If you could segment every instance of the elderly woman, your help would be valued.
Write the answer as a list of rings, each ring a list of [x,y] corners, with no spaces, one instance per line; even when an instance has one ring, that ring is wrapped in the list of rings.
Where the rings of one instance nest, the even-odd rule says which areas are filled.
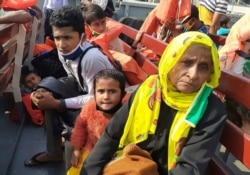
[[[142,149],[149,152],[153,160],[157,165],[157,170],[159,174],[178,175],[185,173],[185,175],[201,175],[205,173],[209,161],[215,150],[223,129],[226,118],[226,112],[222,103],[212,92],[214,88],[218,86],[220,74],[219,61],[216,47],[211,39],[205,34],[198,32],[185,32],[174,39],[165,50],[161,58],[159,65],[159,74],[150,76],[138,89],[131,97],[127,103],[115,114],[113,118],[107,126],[104,133],[85,162],[81,175],[99,175],[103,173],[105,165],[112,161],[117,150],[122,149],[130,143],[134,143]]]

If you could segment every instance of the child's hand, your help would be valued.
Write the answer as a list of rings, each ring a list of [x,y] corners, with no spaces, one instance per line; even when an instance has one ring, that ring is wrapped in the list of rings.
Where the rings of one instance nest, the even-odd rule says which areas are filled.
[[[78,167],[78,166],[81,161],[81,156],[82,154],[80,149],[75,149],[72,154],[71,162],[72,166],[77,167]]]

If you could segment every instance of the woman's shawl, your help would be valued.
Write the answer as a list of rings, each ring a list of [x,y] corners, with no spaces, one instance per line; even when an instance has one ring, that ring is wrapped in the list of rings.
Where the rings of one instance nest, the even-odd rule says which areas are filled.
[[[219,82],[220,73],[218,55],[216,47],[211,39],[205,34],[198,32],[187,32],[176,37],[168,46],[165,50],[160,60],[159,67],[159,74],[150,76],[140,87],[136,93],[133,101],[120,143],[119,147],[122,148],[130,143],[138,143],[147,140],[149,134],[154,134],[156,129],[160,110],[160,105],[162,101],[172,108],[178,110],[171,127],[168,144],[168,166],[168,170],[174,167],[177,161],[182,147],[177,146],[179,142],[187,138],[190,128],[195,128],[197,124],[203,116],[204,113],[207,107],[207,99],[213,89],[218,86]],[[194,93],[186,94],[177,91],[170,83],[168,79],[168,73],[179,60],[190,45],[195,43],[202,44],[211,48],[214,70],[211,75],[211,79],[209,82],[205,82],[199,91]]]

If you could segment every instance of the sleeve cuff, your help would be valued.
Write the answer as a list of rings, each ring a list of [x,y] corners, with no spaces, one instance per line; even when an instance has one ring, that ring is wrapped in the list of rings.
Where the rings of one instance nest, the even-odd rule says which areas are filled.
[[[63,111],[67,109],[66,104],[64,99],[60,99],[60,104],[58,108],[58,111]]]

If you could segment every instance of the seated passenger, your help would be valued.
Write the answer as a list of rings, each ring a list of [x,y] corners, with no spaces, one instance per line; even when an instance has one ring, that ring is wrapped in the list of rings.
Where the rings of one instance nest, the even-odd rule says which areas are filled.
[[[89,5],[90,4],[96,4],[101,7],[107,17],[112,18],[113,14],[114,14],[115,10],[113,2],[113,0],[81,0],[82,5],[85,6]]]
[[[179,34],[183,32],[190,31],[198,31],[203,33],[208,34],[208,29],[204,24],[203,22],[199,20],[199,13],[198,9],[195,5],[191,5],[191,14],[192,15],[188,16],[179,23],[181,24],[176,26],[174,21],[169,21],[169,25],[168,28],[170,28],[173,36],[177,36]],[[179,29],[183,28],[182,30],[178,30],[179,27]]]
[[[204,23],[209,29],[209,33],[212,34],[216,34],[217,29],[218,30],[221,17],[225,15],[227,11],[228,3],[228,1],[226,0],[199,0],[199,7],[198,5],[199,13],[199,19],[204,22]]]
[[[99,49],[90,47],[92,46],[89,42],[85,41],[84,34],[84,21],[81,10],[77,7],[71,6],[64,6],[52,12],[50,20],[50,24],[52,28],[55,44],[58,50],[59,59],[63,66],[68,76],[61,79],[56,79],[52,77],[44,78],[39,84],[38,88],[42,88],[48,89],[50,93],[44,91],[40,91],[38,89],[31,94],[31,100],[37,107],[45,112],[45,121],[47,141],[47,150],[34,155],[31,159],[25,161],[25,166],[33,166],[48,163],[62,162],[63,158],[63,152],[61,148],[62,134],[68,142],[72,131],[70,130],[74,125],[75,120],[79,113],[81,108],[93,95],[93,79],[95,74],[101,70],[110,69],[115,69],[113,65],[109,62],[107,58]],[[88,48],[92,48],[84,54],[83,54]]]
[[[135,144],[145,151],[149,152],[153,160],[158,166],[157,174],[164,174],[179,175],[184,173],[186,175],[201,175],[205,174],[210,159],[213,155],[221,136],[226,119],[226,112],[223,103],[212,92],[214,88],[218,86],[220,74],[218,55],[217,49],[214,43],[207,35],[200,32],[186,32],[179,35],[172,40],[162,55],[159,65],[159,74],[151,76],[143,82],[136,92],[132,94],[129,100],[114,115],[114,116],[108,124],[101,138],[99,139],[94,148],[85,161],[80,175],[96,175],[105,174],[105,172],[119,161],[115,156],[117,151],[122,149],[131,143]],[[113,174],[118,174],[122,171],[128,171],[133,170],[135,174],[141,171],[138,167],[118,166]]]
[[[40,76],[34,71],[29,70],[29,67],[27,66],[23,66],[21,70],[21,78],[20,82],[23,87],[21,90],[24,92],[22,93],[31,93],[34,89],[41,81],[41,76]]]
[[[146,18],[140,29],[141,32],[144,32],[148,34],[153,36],[158,39],[165,42],[168,42],[169,37],[171,34],[171,30],[169,30],[168,22],[171,21],[180,21],[186,17],[191,14],[191,4],[189,0],[182,0],[180,4],[176,0],[164,1],[162,0],[149,14]]]
[[[86,36],[89,41],[100,47],[104,53],[108,56],[112,63],[116,63],[119,62],[119,64],[126,77],[127,80],[130,85],[134,85],[139,84],[146,79],[147,75],[141,68],[137,63],[131,56],[135,53],[135,48],[130,49],[128,54],[124,53],[126,52],[123,45],[123,41],[118,37],[122,33],[123,25],[109,18],[106,18],[104,11],[96,4],[88,4],[83,9],[83,15],[87,25],[85,26],[86,32]],[[135,42],[139,41],[142,35],[137,35]]]
[[[229,34],[230,30],[229,26],[230,20],[230,18],[229,17],[225,15],[224,17],[223,15],[220,21],[220,27],[217,31],[217,35],[222,36],[227,36]]]
[[[198,9],[195,5],[191,5],[191,15],[186,19],[182,22],[182,26],[183,25],[185,31],[197,31],[202,32],[206,34],[208,34],[208,29],[200,19],[199,21],[199,13]]]
[[[93,148],[97,141],[103,133],[106,125],[112,117],[115,112],[120,108],[122,104],[122,100],[125,94],[125,86],[126,80],[124,76],[121,72],[114,70],[103,70],[96,74],[94,78],[94,93],[95,99],[90,101],[83,107],[81,112],[79,116],[76,121],[71,138],[71,144],[74,150],[72,156],[71,160],[72,166],[68,171],[67,175],[79,175],[84,160],[89,153]]]
[[[125,53],[125,51],[123,47],[123,43],[119,36],[122,31],[122,25],[118,23],[114,24],[110,18],[106,18],[106,16],[104,12],[100,6],[92,3],[85,6],[84,7],[82,11],[83,11],[83,16],[86,22],[86,36],[88,40],[93,41],[98,36],[101,34],[111,30],[112,32],[112,36],[109,35],[107,39],[99,45],[104,49],[107,50],[113,50],[121,53]]]
[[[41,76],[40,76],[34,71],[29,70],[29,67],[25,65],[25,66],[22,67],[21,72],[21,78],[20,82],[21,86],[22,100],[27,115],[35,125],[42,126],[44,123],[44,116],[41,110],[37,109],[34,109],[31,102],[30,96],[32,92],[35,88],[41,81]],[[14,109],[15,111],[15,106]]]

